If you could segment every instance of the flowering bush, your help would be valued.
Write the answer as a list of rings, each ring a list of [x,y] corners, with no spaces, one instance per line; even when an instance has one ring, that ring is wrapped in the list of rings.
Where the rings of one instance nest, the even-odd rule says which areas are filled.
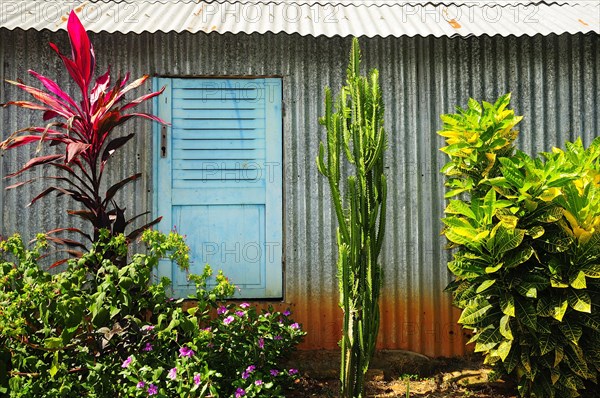
[[[256,308],[246,303],[217,306],[217,317],[209,320],[202,319],[207,326],[193,327],[187,331],[187,337],[176,329],[169,329],[170,324],[146,325],[142,327],[143,335],[139,341],[135,353],[125,359],[121,365],[123,369],[120,373],[126,380],[123,390],[125,396],[142,397],[155,395],[159,397],[221,396],[234,397],[270,397],[281,396],[282,389],[297,377],[297,369],[282,369],[280,362],[300,340],[304,334],[299,325],[289,318],[290,312],[281,313],[270,310],[257,314]],[[190,309],[184,317],[189,318],[197,316],[198,306]]]
[[[174,300],[168,296],[170,281],[166,278],[152,285],[152,271],[161,257],[169,257],[185,269],[189,264],[188,249],[182,237],[174,233],[168,235],[148,230],[141,237],[148,247],[147,254],[135,254],[130,264],[120,267],[107,260],[104,251],[119,253],[126,250],[127,240],[122,234],[109,238],[100,240],[82,258],[70,261],[67,272],[52,275],[38,267],[37,260],[47,244],[42,234],[33,250],[26,250],[18,235],[0,243],[0,382],[0,395],[12,397],[54,397],[58,396],[115,397],[266,397],[281,396],[284,387],[296,377],[296,369],[283,369],[279,362],[291,352],[305,333],[289,316],[290,312],[263,311],[259,313],[247,303],[224,305],[224,299],[232,295],[234,288],[221,273],[216,275],[216,286],[209,288],[207,282],[212,272],[207,265],[203,274],[189,276],[196,286],[195,307],[185,310],[181,307],[182,299]],[[102,260],[98,271],[91,271],[85,262]]]

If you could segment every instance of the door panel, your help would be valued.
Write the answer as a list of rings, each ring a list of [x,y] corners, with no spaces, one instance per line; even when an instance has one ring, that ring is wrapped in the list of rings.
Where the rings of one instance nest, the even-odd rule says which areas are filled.
[[[221,269],[239,289],[235,296],[242,298],[282,298],[282,138],[281,79],[192,79],[160,78],[155,81],[157,87],[166,86],[165,93],[156,100],[158,115],[171,124],[165,128],[158,128],[155,134],[155,213],[164,217],[158,228],[164,231],[175,229],[186,237],[191,249],[191,273],[201,273],[207,262],[215,271]],[[169,262],[163,261],[159,266],[159,275],[171,278],[176,296],[185,296],[193,290],[185,275]]]

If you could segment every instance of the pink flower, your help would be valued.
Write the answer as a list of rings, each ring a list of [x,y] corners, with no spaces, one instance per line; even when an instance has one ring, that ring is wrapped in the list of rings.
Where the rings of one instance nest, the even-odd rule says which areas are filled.
[[[130,356],[122,363],[121,367],[123,368],[127,368],[132,362],[134,357]]]
[[[246,395],[246,393],[244,389],[238,388],[237,389],[235,394],[235,398],[241,398],[241,397]]]
[[[190,357],[194,355],[194,351],[191,349],[187,347],[184,346],[179,349],[179,356],[182,357]]]
[[[227,312],[227,308],[226,307],[221,305],[222,306],[219,306],[217,310],[217,314],[219,315],[223,314]]]
[[[274,336],[274,340],[282,340],[282,336],[278,335],[276,336]]]
[[[148,352],[153,350],[153,346],[148,342],[143,349],[143,351],[144,351]]]
[[[289,326],[293,329],[299,329],[300,327],[298,323],[294,323]]]
[[[271,369],[270,372],[271,375],[273,376],[277,376],[279,373],[279,371],[275,369]]]
[[[243,372],[242,377],[244,380],[248,378],[251,373],[256,369],[256,367],[255,365],[251,365],[247,367],[247,369]]]
[[[175,380],[177,376],[177,368],[175,367],[171,369],[170,369],[168,373],[167,377],[172,380]]]
[[[287,309],[287,310],[283,312],[284,317],[285,316],[289,316],[291,313],[289,309]]]
[[[195,374],[193,378],[193,381],[195,385],[199,385],[201,382],[201,375],[199,374]]]
[[[262,385],[263,383],[264,382],[260,379],[259,379],[255,381],[255,385],[258,386]]]
[[[239,317],[243,317],[245,314],[245,312],[243,311],[236,311],[235,314]]]
[[[229,325],[230,323],[234,321],[234,317],[233,316],[230,316],[226,317],[223,321],[223,322],[225,325]]]
[[[258,345],[260,349],[263,349],[264,347],[264,337],[263,339],[262,337],[258,339]]]
[[[158,393],[158,389],[156,385],[152,384],[150,384],[147,390],[149,396],[150,395],[156,395]]]
[[[143,381],[139,381],[136,386],[136,388],[141,389],[145,386],[145,382]]]
[[[298,373],[298,370],[293,368],[289,369],[288,373],[291,375],[294,375]]]
[[[154,326],[152,325],[145,325],[140,329],[143,331],[150,331],[154,329]]]
[[[243,309],[248,309],[246,308],[250,307],[250,304],[246,302],[242,303],[238,306]]]

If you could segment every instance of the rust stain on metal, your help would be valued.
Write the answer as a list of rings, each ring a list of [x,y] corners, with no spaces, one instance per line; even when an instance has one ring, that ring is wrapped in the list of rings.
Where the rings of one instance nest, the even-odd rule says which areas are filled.
[[[455,29],[460,29],[462,27],[455,19],[451,19],[451,20],[447,22]]]
[[[80,13],[83,9],[83,4],[82,6],[77,7],[73,10],[77,13]]]
[[[407,302],[400,302],[382,297],[380,304],[381,319],[377,345],[377,349],[397,349],[413,351],[432,357],[448,357],[464,355],[467,350],[464,345],[468,339],[457,322],[461,311],[449,308],[449,302],[444,298],[436,300],[421,297]],[[298,348],[302,350],[334,350],[339,349],[338,343],[341,337],[342,325],[342,312],[337,303],[337,297],[324,297],[308,299],[304,297],[297,299],[290,297],[291,301],[283,303],[252,302],[260,308],[267,308],[271,305],[280,312],[290,307],[294,321],[301,324],[307,335]],[[449,310],[443,305],[447,305]]]

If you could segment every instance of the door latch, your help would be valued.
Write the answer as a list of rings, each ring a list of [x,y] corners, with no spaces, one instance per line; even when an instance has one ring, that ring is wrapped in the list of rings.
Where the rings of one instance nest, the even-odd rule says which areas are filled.
[[[161,158],[166,158],[167,156],[167,126],[163,125],[161,129],[161,150],[160,148],[161,154]]]

